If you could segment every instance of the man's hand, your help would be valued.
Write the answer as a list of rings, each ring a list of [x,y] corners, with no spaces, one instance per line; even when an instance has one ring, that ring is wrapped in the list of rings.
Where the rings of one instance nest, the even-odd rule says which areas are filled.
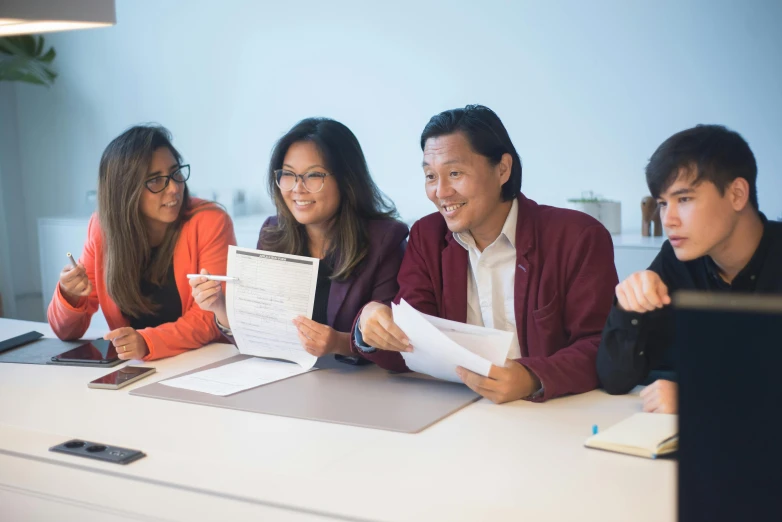
[[[117,351],[119,359],[125,360],[136,359],[143,359],[149,352],[145,339],[134,329],[130,327],[122,327],[109,332],[104,335],[104,339],[112,341]]]
[[[616,287],[616,295],[619,307],[625,311],[643,313],[659,309],[671,303],[667,287],[656,272],[648,270],[633,273]]]
[[[352,355],[350,348],[350,334],[337,331],[327,325],[324,325],[302,316],[299,316],[293,319],[293,324],[298,328],[298,335],[302,346],[309,353],[318,357],[329,354]]]
[[[363,339],[364,343],[377,349],[401,352],[412,352],[413,348],[409,345],[409,340],[402,330],[393,322],[393,318],[392,311],[390,307],[380,303],[374,302],[368,304],[363,308],[359,321],[359,326]]]
[[[677,383],[665,380],[657,380],[640,392],[640,396],[643,401],[643,412],[676,414],[678,411],[678,388]]]
[[[461,367],[457,367],[457,373],[464,383],[475,392],[497,404],[513,401],[527,397],[538,391],[541,386],[539,379],[528,369],[520,363],[509,359],[503,367],[492,365],[487,378]]]

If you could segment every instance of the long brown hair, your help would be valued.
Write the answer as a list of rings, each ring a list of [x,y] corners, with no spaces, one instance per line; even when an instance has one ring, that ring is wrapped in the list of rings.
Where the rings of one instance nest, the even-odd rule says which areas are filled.
[[[267,188],[275,203],[278,219],[277,225],[265,229],[261,237],[262,249],[296,255],[306,255],[308,251],[308,237],[304,226],[298,223],[288,208],[276,183],[274,171],[281,168],[286,154],[291,145],[298,142],[312,142],[318,148],[327,168],[337,182],[340,195],[340,204],[330,230],[325,257],[333,263],[332,280],[344,280],[350,277],[367,254],[368,243],[367,221],[374,219],[394,219],[397,215],[395,206],[385,197],[372,180],[363,152],[355,135],[342,123],[326,118],[308,118],[299,122],[278,141],[273,150],[268,171]]]
[[[178,163],[182,165],[182,157],[171,143],[171,134],[163,126],[149,125],[133,126],[116,138],[107,146],[100,161],[98,191],[98,216],[102,232],[107,292],[125,315],[133,317],[154,313],[157,307],[152,301],[140,293],[140,282],[145,279],[158,286],[162,286],[173,258],[173,252],[183,224],[193,213],[188,188],[184,186],[182,203],[178,219],[169,226],[153,260],[146,225],[140,210],[140,202],[154,152],[161,147],[168,148]]]

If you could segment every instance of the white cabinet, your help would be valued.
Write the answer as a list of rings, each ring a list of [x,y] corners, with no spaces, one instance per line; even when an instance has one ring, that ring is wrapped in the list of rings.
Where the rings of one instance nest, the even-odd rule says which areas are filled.
[[[628,234],[627,233],[612,236],[614,247],[615,264],[619,280],[622,281],[634,272],[647,269],[658,253],[662,245],[666,239],[665,237],[644,237],[639,234]]]
[[[42,289],[45,315],[59,279],[59,274],[68,261],[65,253],[70,252],[79,260],[86,239],[89,220],[89,216],[79,217],[38,218],[38,231]],[[255,248],[261,226],[268,215],[257,214],[239,217],[233,220],[238,246]],[[99,309],[92,319],[90,326],[108,330],[108,326],[102,313]]]

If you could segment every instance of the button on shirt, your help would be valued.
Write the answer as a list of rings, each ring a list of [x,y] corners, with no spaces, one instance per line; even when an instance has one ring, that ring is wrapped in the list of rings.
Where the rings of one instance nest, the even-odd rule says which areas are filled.
[[[518,215],[518,203],[515,199],[498,238],[481,252],[477,247],[474,239],[469,232],[454,233],[454,239],[469,252],[469,268],[467,282],[467,324],[483,326],[513,333],[513,340],[508,355],[508,359],[517,359],[521,357],[516,325],[514,301],[514,289],[516,266],[516,249],[515,240]]]

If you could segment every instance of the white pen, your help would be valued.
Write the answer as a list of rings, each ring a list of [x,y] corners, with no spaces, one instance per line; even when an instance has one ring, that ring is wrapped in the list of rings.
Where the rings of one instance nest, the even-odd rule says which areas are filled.
[[[221,281],[225,282],[226,281],[238,281],[238,278],[230,276],[217,275],[205,274],[187,274],[187,279],[194,279],[202,277],[208,280]]]
[[[78,268],[78,266],[71,253],[70,252],[66,252],[68,253],[66,254],[70,261],[73,267],[74,268]]]

